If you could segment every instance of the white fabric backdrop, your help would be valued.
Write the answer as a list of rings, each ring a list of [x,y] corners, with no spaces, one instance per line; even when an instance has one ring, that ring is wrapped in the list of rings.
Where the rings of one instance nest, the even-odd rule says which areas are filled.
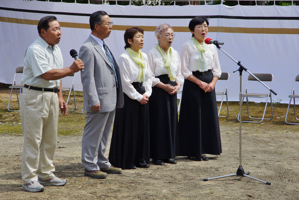
[[[23,58],[25,50],[38,37],[36,25],[24,20],[37,20],[46,15],[51,15],[46,12],[65,12],[83,14],[89,14],[98,10],[104,10],[110,15],[138,15],[134,18],[116,17],[111,18],[118,30],[113,30],[107,42],[117,58],[124,50],[124,43],[123,39],[124,29],[119,26],[143,26],[152,28],[162,23],[168,23],[175,28],[187,27],[192,16],[200,15],[219,16],[227,16],[224,18],[210,18],[210,30],[208,37],[226,43],[222,48],[234,58],[239,61],[252,72],[261,73],[265,72],[274,74],[273,90],[279,94],[274,97],[274,101],[288,102],[288,98],[294,78],[299,72],[298,66],[299,58],[299,19],[290,19],[282,17],[299,17],[299,6],[280,7],[276,6],[243,6],[227,7],[223,5],[177,6],[156,6],[152,7],[146,6],[127,6],[57,3],[32,1],[12,0],[8,1],[0,0],[0,83],[12,83],[15,70],[17,66],[23,65]],[[68,28],[62,25],[62,39],[59,45],[63,53],[65,67],[69,66],[73,61],[69,54],[70,49],[78,50],[90,33],[88,26],[90,17],[70,14],[50,14],[57,16],[59,22],[70,23],[78,23],[86,25],[82,28]],[[231,77],[228,87],[230,101],[238,101],[239,87],[239,73],[232,73],[239,67],[222,52],[218,50],[222,70],[230,73]],[[180,52],[182,45],[191,35],[186,29],[179,29],[183,32],[176,31],[173,47]],[[143,52],[147,53],[156,42],[153,31],[145,31],[145,43]],[[76,90],[82,90],[80,75],[77,74],[75,84]],[[247,16],[256,17],[279,17],[279,19],[271,18],[248,19]],[[243,86],[245,84],[248,74],[243,72]],[[23,11],[7,10],[7,8],[24,9]],[[35,10],[43,12],[29,12],[25,10]],[[142,16],[156,16],[151,18],[137,17]],[[175,16],[171,18],[163,18],[163,16]],[[235,28],[228,31],[224,28]],[[71,84],[68,80],[63,84]],[[174,18],[181,15],[183,18]],[[217,27],[223,28],[217,31]]]

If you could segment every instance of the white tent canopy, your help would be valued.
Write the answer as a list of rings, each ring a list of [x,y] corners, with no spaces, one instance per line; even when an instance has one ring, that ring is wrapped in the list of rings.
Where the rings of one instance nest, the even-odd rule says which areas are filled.
[[[242,6],[228,7],[224,5],[209,5],[167,6],[130,6],[65,3],[13,0],[8,1],[0,1],[0,45],[0,83],[12,83],[13,78],[16,67],[23,65],[23,57],[26,49],[38,36],[36,27],[40,18],[46,15],[55,15],[58,19],[62,28],[62,39],[59,45],[63,53],[65,67],[69,66],[74,61],[69,54],[70,49],[79,49],[90,33],[89,24],[89,15],[93,12],[99,10],[105,10],[110,16],[114,24],[110,37],[106,39],[114,54],[117,58],[124,50],[123,34],[127,27],[138,26],[145,30],[145,44],[142,51],[146,53],[157,43],[154,33],[155,27],[162,23],[167,23],[174,27],[176,37],[172,46],[180,52],[182,45],[191,35],[187,27],[191,19],[195,16],[202,15],[210,17],[210,25],[208,37],[225,43],[222,48],[252,72],[257,73],[270,73],[274,74],[273,90],[279,94],[272,99],[278,102],[287,102],[292,84],[299,71],[297,67],[299,60],[299,6]],[[239,73],[232,73],[239,68],[233,61],[222,52],[218,50],[222,70],[231,74],[231,78],[228,87],[230,101],[237,101],[239,93]],[[75,90],[83,90],[79,75],[75,82]],[[243,84],[247,78],[248,74],[243,72]]]

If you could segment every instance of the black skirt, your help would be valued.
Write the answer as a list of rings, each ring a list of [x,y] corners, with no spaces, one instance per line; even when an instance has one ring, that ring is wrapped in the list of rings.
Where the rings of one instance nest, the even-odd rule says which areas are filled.
[[[149,108],[148,104],[142,105],[136,100],[133,100],[124,93],[124,108],[116,108],[116,113],[111,143],[109,155],[109,160],[112,165],[124,169],[131,169],[140,163],[149,163],[150,156],[150,152],[149,123]],[[145,94],[145,88],[139,83],[133,83],[134,88],[141,94]]]
[[[172,95],[168,94],[165,90],[157,87],[153,87],[152,94],[149,101],[150,115],[150,138],[151,158],[163,160],[164,159],[174,158],[176,155],[176,145],[178,130],[177,100],[177,94]],[[157,77],[162,83],[167,84],[176,85],[176,83],[171,81],[167,75],[162,75]]]
[[[186,79],[184,85],[182,97],[181,108],[179,122],[179,155],[184,156],[191,156],[198,157],[204,154],[211,154],[218,155],[222,152],[220,134],[215,90],[205,93],[199,86],[192,82]],[[199,79],[207,83],[211,82],[213,78],[213,75],[211,71],[206,72],[204,75],[197,71],[192,74]]]

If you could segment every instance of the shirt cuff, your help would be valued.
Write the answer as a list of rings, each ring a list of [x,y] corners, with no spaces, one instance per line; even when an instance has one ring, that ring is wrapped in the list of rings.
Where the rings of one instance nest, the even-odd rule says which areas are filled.
[[[187,79],[188,77],[192,75],[192,74],[191,70],[190,72],[184,74],[184,78]]]
[[[141,95],[138,95],[137,100],[138,101],[140,102],[143,98],[143,95],[139,94]]]
[[[152,82],[152,87],[153,87],[159,83],[161,82],[159,78],[155,78]]]
[[[147,92],[144,93],[149,97],[151,96],[151,92],[147,91]]]

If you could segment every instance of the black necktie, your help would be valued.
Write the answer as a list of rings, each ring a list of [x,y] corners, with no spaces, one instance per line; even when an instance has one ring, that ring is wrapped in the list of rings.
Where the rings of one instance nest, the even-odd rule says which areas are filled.
[[[116,83],[116,84],[118,88],[118,81],[116,71],[115,69],[116,65],[112,55],[104,41],[103,42],[103,47],[108,58],[108,59],[110,62],[114,71]]]

